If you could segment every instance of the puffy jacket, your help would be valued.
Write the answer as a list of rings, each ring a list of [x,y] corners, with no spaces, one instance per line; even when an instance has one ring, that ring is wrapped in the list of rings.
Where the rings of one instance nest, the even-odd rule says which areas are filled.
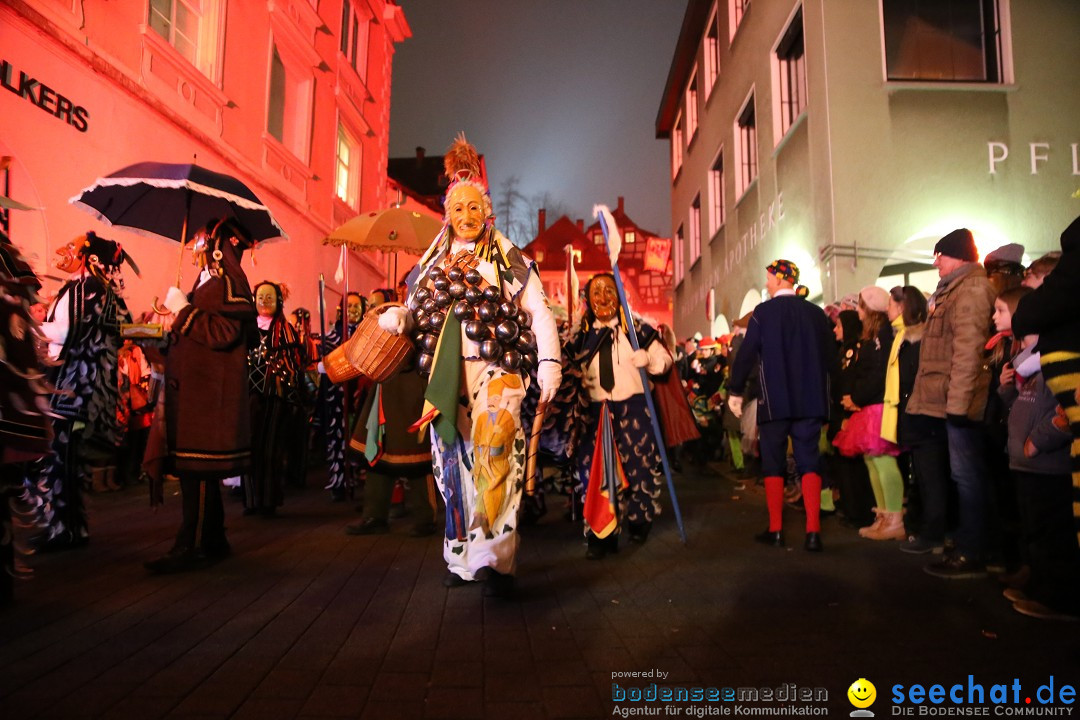
[[[994,292],[981,265],[969,262],[944,279],[934,297],[934,306],[926,322],[920,351],[918,372],[906,412],[941,418],[948,416],[965,416],[972,421],[982,421],[988,394],[989,370],[984,367],[983,348],[988,339],[994,298]]]

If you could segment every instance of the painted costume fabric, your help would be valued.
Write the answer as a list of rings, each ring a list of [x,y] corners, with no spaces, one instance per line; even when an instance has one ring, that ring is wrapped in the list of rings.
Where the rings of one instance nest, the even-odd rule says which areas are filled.
[[[354,417],[353,398],[357,385],[356,381],[349,381],[341,385],[334,384],[325,375],[321,378],[319,391],[326,446],[326,454],[328,469],[328,481],[325,487],[336,497],[344,498],[346,492],[355,485],[355,479],[352,475],[346,459],[346,445],[351,432]],[[342,324],[339,320],[322,340],[322,356],[324,357],[342,344],[345,338],[351,336],[359,324],[349,323],[344,338],[342,334]],[[346,397],[349,402],[349,412],[346,411]]]

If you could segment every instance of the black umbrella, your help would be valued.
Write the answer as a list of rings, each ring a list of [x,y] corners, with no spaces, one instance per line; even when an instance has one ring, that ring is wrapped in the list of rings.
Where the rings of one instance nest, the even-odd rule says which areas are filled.
[[[209,170],[194,164],[177,164],[145,162],[132,165],[98,180],[68,201],[110,224],[126,228],[138,233],[154,235],[186,243],[189,228],[199,228],[215,218],[235,217],[256,241],[287,237],[268,209],[249,188],[236,178]]]

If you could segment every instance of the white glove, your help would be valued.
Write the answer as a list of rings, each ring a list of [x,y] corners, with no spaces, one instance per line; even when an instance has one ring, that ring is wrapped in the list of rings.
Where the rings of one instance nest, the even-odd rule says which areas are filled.
[[[634,351],[631,357],[631,362],[635,368],[646,368],[649,363],[649,357],[648,352],[644,349],[639,349]]]
[[[167,308],[174,313],[177,314],[190,304],[185,293],[179,288],[174,286],[168,288],[163,304]]]
[[[407,309],[403,307],[390,307],[380,314],[378,321],[379,326],[385,331],[394,335],[401,335],[407,332],[411,315]]]
[[[317,363],[317,372],[320,374],[326,374],[324,363],[321,361]]]
[[[736,395],[730,395],[728,399],[728,406],[729,408],[736,418],[741,418],[743,407],[743,397]]]
[[[562,376],[561,365],[557,362],[541,362],[537,370],[537,379],[540,390],[540,394],[539,403],[545,403],[549,402],[554,398],[561,383]]]

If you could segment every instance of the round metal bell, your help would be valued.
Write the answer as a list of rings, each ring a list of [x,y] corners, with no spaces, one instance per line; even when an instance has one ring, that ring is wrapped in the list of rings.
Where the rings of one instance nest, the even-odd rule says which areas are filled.
[[[437,290],[432,294],[432,299],[439,310],[440,309],[444,309],[450,306],[453,299],[447,290]]]
[[[465,301],[470,305],[475,306],[479,304],[483,299],[483,293],[479,288],[470,286],[466,290],[464,296]]]
[[[467,322],[473,320],[475,316],[475,308],[463,302],[459,302],[454,305],[452,312],[455,318],[460,322]]]
[[[522,354],[516,350],[508,350],[503,353],[500,363],[503,368],[508,371],[516,371],[521,367],[522,361]]]
[[[481,357],[485,360],[490,362],[499,358],[502,353],[502,349],[500,344],[495,340],[489,339],[481,342],[479,346],[479,352]]]
[[[430,316],[439,309],[433,297],[430,297],[421,304],[421,308],[426,315]]]
[[[463,281],[460,280],[451,282],[447,292],[449,293],[452,298],[459,299],[464,297],[467,287]]]
[[[433,354],[428,353],[421,353],[417,359],[417,368],[422,374],[426,374],[430,373],[434,360]]]
[[[421,339],[419,345],[424,352],[433,353],[438,343],[438,335],[427,333]]]
[[[430,328],[430,315],[425,313],[421,314],[417,314],[415,328],[418,333],[422,333],[427,332]]]
[[[462,281],[464,275],[464,271],[460,267],[455,265],[449,268],[445,273],[447,278],[452,282]]]
[[[450,280],[444,275],[442,275],[432,281],[432,283],[436,291],[437,290],[445,291],[449,288]]]
[[[471,268],[464,272],[464,280],[471,285],[475,286],[480,284],[482,277],[479,271],[475,268]]]
[[[518,309],[515,303],[508,301],[502,301],[499,306],[499,316],[511,320],[516,320],[517,312]]]
[[[519,333],[519,328],[516,322],[512,320],[503,320],[496,325],[495,332],[496,338],[505,345],[511,346],[517,338]]]
[[[443,268],[436,266],[430,270],[427,277],[433,282],[437,279],[441,277],[445,277],[445,273]]]
[[[492,285],[484,289],[483,293],[484,299],[493,302],[498,302],[501,298],[501,291],[499,287]]]
[[[523,351],[531,349],[535,350],[536,344],[535,346],[536,340],[535,335],[532,330],[521,330],[517,340],[517,348]]]
[[[523,327],[531,327],[531,315],[527,311],[523,309],[519,309],[517,313],[516,322]]]
[[[431,297],[431,290],[426,287],[421,287],[416,290],[414,296],[416,303],[421,304],[429,298]]]
[[[491,338],[491,333],[489,327],[479,320],[471,320],[466,322],[464,327],[466,336],[475,342],[481,342]]]
[[[431,315],[428,320],[430,329],[433,331],[437,331],[441,329],[445,322],[445,313],[440,310]]]
[[[497,307],[495,303],[486,300],[477,306],[476,310],[478,318],[485,323],[493,323],[497,318]]]

